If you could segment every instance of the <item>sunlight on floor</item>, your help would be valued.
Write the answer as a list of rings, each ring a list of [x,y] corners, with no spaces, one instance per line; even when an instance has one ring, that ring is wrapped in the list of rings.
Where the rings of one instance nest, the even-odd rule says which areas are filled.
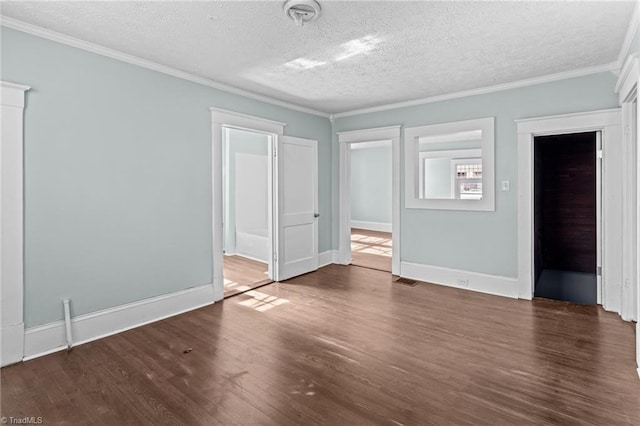
[[[351,249],[355,252],[390,257],[392,256],[392,243],[391,239],[387,238],[376,237],[353,233],[351,236]]]
[[[289,300],[266,294],[259,291],[251,290],[253,291],[247,291],[243,294],[246,296],[250,296],[251,298],[238,303],[243,306],[251,308],[257,311],[262,312],[266,311],[272,308],[289,302]]]

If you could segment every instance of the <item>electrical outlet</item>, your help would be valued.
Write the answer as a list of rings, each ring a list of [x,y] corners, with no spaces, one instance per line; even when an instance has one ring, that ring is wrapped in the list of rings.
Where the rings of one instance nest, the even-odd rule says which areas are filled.
[[[468,287],[469,285],[469,280],[467,279],[458,279],[457,281],[457,285],[463,287]]]

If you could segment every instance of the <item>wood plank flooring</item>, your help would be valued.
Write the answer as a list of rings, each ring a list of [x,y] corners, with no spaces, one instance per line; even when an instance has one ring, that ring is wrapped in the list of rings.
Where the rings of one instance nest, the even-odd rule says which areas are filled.
[[[197,310],[55,354],[1,369],[1,416],[42,416],[44,424],[123,424],[362,425],[369,424],[446,425],[640,425],[640,384],[634,368],[634,326],[597,307],[548,300],[522,301],[422,283],[413,288],[392,282],[390,273],[349,266],[332,265],[283,283],[275,283]]]
[[[227,297],[261,286],[272,281],[268,277],[268,265],[260,262],[236,255],[224,256],[223,263],[224,285],[224,296]]]
[[[392,234],[387,232],[383,232],[352,228],[351,233],[352,264],[354,265],[391,272],[392,268]]]

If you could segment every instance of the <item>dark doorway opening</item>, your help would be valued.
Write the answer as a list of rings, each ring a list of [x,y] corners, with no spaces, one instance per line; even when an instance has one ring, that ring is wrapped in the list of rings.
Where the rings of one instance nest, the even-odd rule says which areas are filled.
[[[580,133],[534,137],[534,208],[535,296],[586,304],[597,304],[597,173],[596,157],[598,136],[597,132]]]

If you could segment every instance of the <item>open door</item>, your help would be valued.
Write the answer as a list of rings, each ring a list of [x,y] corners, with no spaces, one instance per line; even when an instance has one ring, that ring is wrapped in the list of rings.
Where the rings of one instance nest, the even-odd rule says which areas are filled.
[[[279,136],[277,146],[277,190],[278,216],[276,220],[276,245],[277,249],[275,254],[276,274],[277,282],[316,270],[318,266],[318,164],[317,141],[287,136]]]

